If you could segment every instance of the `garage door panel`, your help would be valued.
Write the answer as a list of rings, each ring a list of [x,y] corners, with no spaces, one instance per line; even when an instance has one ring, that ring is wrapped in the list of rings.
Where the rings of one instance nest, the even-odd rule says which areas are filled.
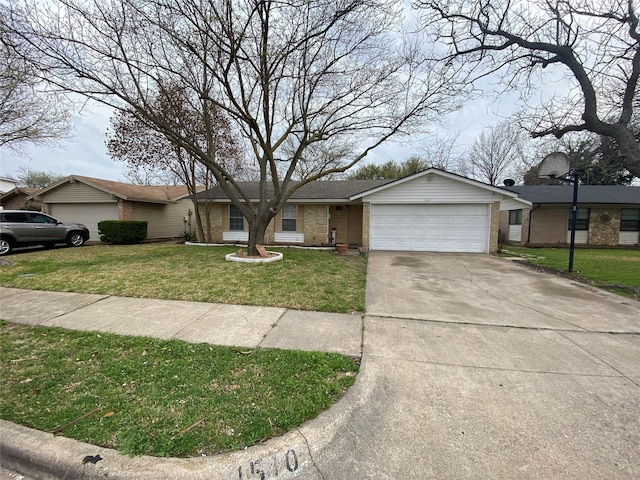
[[[68,222],[82,223],[90,230],[90,241],[100,241],[97,224],[101,221],[106,220],[118,220],[118,207],[116,203],[93,203],[89,204],[50,204],[49,213],[54,217],[61,221]]]
[[[488,205],[372,205],[370,224],[370,247],[374,250],[437,251],[448,252],[486,252],[488,243]]]

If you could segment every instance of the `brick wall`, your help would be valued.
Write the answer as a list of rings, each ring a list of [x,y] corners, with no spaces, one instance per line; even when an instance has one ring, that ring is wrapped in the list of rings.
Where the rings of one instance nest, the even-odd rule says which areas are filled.
[[[37,202],[27,202],[26,199],[27,195],[23,194],[16,194],[10,198],[3,200],[2,205],[5,210],[18,210],[23,209],[28,206],[32,206],[41,207]]]
[[[328,220],[328,205],[304,205],[303,210],[303,223],[304,243],[307,245],[319,245],[328,242],[329,229]]]
[[[209,214],[210,225],[211,241],[214,243],[222,243],[223,221],[223,209],[225,206],[217,204],[210,205],[210,216]],[[198,206],[203,223],[203,228],[207,228],[205,216],[205,211],[202,206]]]
[[[500,220],[500,202],[494,202],[491,206],[491,222],[489,244],[489,253],[497,253],[498,249],[498,235]]]
[[[370,225],[370,220],[371,204],[366,201],[363,205],[363,211],[362,234],[362,244],[363,248],[368,250],[370,241],[369,237]]]
[[[133,220],[133,206],[132,202],[124,200],[118,200],[118,219],[122,221],[123,220]]]
[[[568,213],[569,209],[566,207],[545,207],[543,206],[531,212],[531,237],[528,243],[536,245],[557,245],[566,244],[566,239],[568,227]]]

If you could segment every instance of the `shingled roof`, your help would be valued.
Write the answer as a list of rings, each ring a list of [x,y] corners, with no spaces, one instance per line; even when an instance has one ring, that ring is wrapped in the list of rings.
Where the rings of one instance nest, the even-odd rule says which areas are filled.
[[[583,204],[620,205],[636,205],[640,206],[640,187],[630,186],[581,185],[578,187],[578,202]],[[569,185],[545,185],[541,186],[503,187],[506,189],[518,194],[520,198],[526,199],[535,204],[571,204],[573,197],[573,187]]]
[[[66,183],[77,181],[93,187],[122,199],[130,201],[136,201],[152,203],[171,203],[188,195],[188,190],[186,186],[142,186],[90,177],[76,175],[72,175],[35,193],[33,196],[37,197]]]
[[[313,202],[324,201],[329,203],[348,202],[350,197],[369,190],[394,181],[395,180],[384,179],[382,180],[351,180],[329,181],[316,181],[305,184],[292,194],[291,199],[299,202],[304,201],[309,201]],[[227,196],[220,187],[215,187],[198,194],[198,200],[229,201]],[[255,181],[253,182],[239,182],[239,188],[252,200],[257,200],[259,197],[259,182]],[[270,195],[273,191],[273,186],[269,183],[267,187]],[[293,185],[298,184],[293,181]]]

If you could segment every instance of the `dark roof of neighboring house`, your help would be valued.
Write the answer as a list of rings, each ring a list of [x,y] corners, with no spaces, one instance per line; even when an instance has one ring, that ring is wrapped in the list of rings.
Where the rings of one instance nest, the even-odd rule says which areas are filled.
[[[628,186],[581,185],[578,186],[578,203],[587,204],[640,205],[640,187]],[[526,199],[535,204],[571,204],[573,199],[573,186],[569,185],[545,185],[541,186],[535,186],[505,187],[505,189],[518,194],[520,198]]]
[[[383,185],[395,181],[388,179],[381,180],[350,180],[328,181],[315,181],[305,184],[293,193],[290,198],[292,200],[305,200],[348,201],[349,197]],[[229,200],[224,191],[218,186],[198,194],[198,200],[208,199],[213,200]],[[254,181],[252,182],[239,182],[239,186],[251,200],[259,198],[259,182]],[[268,193],[273,192],[273,187],[271,183],[268,183]],[[294,185],[298,182],[291,182]]]
[[[78,181],[125,200],[158,203],[170,203],[175,201],[188,195],[188,190],[186,186],[147,186],[137,185],[95,178],[76,175],[72,175],[37,192],[33,196],[37,198],[49,191],[69,182]]]

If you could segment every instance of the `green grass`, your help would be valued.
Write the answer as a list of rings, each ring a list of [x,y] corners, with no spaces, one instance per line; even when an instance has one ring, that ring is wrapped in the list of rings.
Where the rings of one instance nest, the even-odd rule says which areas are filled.
[[[205,455],[239,449],[283,433],[314,417],[337,400],[354,381],[357,365],[350,359],[339,354],[301,352],[270,349],[240,349],[157,339],[71,331],[55,328],[31,327],[0,321],[1,368],[0,411],[2,418],[19,424],[132,454],[144,454],[156,456],[184,456]]]
[[[572,276],[577,279],[585,280],[595,285],[633,298],[640,299],[640,249],[595,249],[577,248],[574,252],[574,265]],[[508,254],[512,253],[524,257],[531,264],[567,273],[568,266],[569,248],[527,248],[509,245],[504,247],[503,252]]]
[[[364,311],[364,300],[366,269],[366,256],[338,256],[332,251],[316,251],[297,249],[269,249],[285,253],[283,261],[261,264],[250,264],[225,261],[224,256],[237,250],[231,247],[195,247],[165,243],[127,246],[102,245],[23,252],[3,258],[12,265],[0,265],[0,285],[7,287],[72,292],[106,294],[121,296],[283,307],[296,309],[346,313]]]

